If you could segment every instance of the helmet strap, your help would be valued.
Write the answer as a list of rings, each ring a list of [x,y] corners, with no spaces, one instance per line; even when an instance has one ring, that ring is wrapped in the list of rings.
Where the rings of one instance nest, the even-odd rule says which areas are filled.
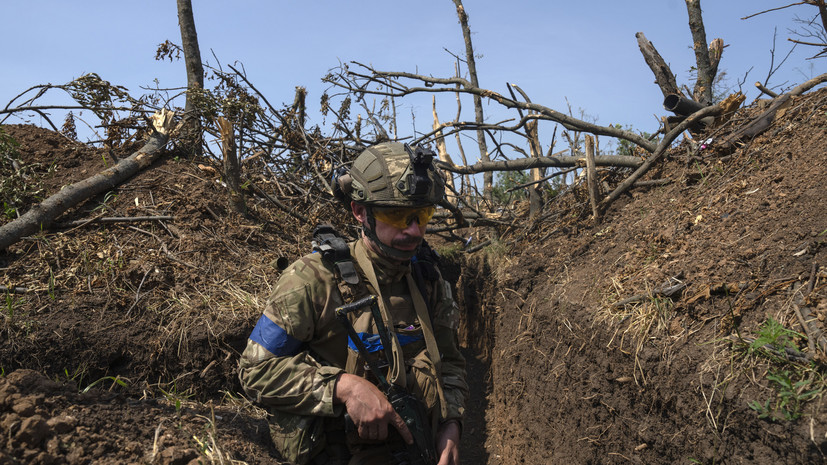
[[[416,249],[411,251],[405,251],[396,249],[382,242],[375,233],[376,220],[373,214],[373,210],[371,206],[366,206],[367,224],[363,225],[363,232],[368,239],[379,248],[380,251],[387,256],[399,260],[410,260],[416,253]]]

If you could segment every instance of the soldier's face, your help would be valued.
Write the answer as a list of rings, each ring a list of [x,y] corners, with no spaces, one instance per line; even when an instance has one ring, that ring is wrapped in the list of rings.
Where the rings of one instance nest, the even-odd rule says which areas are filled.
[[[393,248],[407,252],[414,251],[421,243],[424,237],[427,226],[427,223],[421,224],[416,220],[411,221],[405,228],[397,228],[376,218],[375,225],[375,232],[378,239],[384,244]],[[353,202],[351,206],[354,217],[363,225],[367,224],[367,211],[364,206]]]
[[[380,241],[396,249],[406,251],[414,251],[421,243],[424,237],[427,224],[420,225],[416,220],[411,221],[406,228],[402,229],[388,224],[378,219],[376,221],[375,232]]]

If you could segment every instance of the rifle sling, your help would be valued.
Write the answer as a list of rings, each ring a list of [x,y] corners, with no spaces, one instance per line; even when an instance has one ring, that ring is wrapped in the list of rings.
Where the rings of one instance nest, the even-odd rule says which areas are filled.
[[[439,374],[441,374],[441,356],[436,341],[430,316],[424,299],[409,270],[405,275],[416,313],[421,325],[429,357],[436,371],[436,382],[440,403],[441,417],[446,418],[447,410],[442,383]],[[367,256],[364,247],[356,247],[354,257],[378,296],[378,303],[386,327],[393,328],[393,322],[390,317],[387,302],[381,292],[372,262]],[[388,378],[389,382],[405,387],[407,386],[404,357],[401,346],[394,331],[390,331],[392,336],[391,346],[394,363]]]

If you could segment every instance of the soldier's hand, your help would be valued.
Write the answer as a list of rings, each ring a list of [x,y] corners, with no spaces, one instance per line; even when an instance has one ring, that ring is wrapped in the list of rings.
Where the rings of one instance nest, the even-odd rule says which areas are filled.
[[[459,465],[459,453],[460,431],[459,424],[453,421],[443,424],[440,428],[437,435],[437,453],[439,457],[438,465]]]
[[[338,378],[334,391],[334,400],[345,405],[346,410],[357,427],[358,433],[361,438],[371,440],[386,440],[388,435],[388,423],[398,430],[405,442],[409,444],[413,443],[413,438],[403,419],[397,414],[385,396],[376,386],[365,379],[348,373],[343,373]]]

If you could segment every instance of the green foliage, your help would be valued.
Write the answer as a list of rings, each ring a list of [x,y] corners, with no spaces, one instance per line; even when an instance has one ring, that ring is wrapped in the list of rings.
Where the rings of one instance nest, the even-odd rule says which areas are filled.
[[[525,189],[520,189],[508,192],[511,188],[530,182],[529,172],[524,170],[522,171],[505,171],[497,172],[496,179],[492,192],[495,200],[502,204],[509,203],[515,200],[525,199],[527,196]]]
[[[824,388],[823,383],[818,383],[814,388],[810,389],[814,383],[812,378],[799,378],[799,374],[794,371],[786,370],[777,370],[769,372],[767,378],[777,395],[774,403],[770,400],[766,400],[763,404],[757,401],[748,402],[748,406],[759,414],[759,418],[773,420],[780,418],[789,421],[797,420],[802,415],[801,408],[805,402],[814,398],[822,393]]]
[[[795,349],[797,348],[793,341],[799,334],[786,328],[773,318],[768,318],[759,329],[758,336],[748,347],[748,353],[754,353],[768,344],[779,350],[783,350],[788,347]]]
[[[773,420],[772,414],[771,401],[767,400],[763,404],[758,401],[754,400],[747,403],[749,407],[754,410],[758,413],[760,419]]]
[[[21,162],[19,150],[20,144],[0,127],[0,214],[8,220],[13,220],[19,216],[21,208],[41,199],[43,191],[41,184],[34,176],[34,170],[38,165],[27,165]]]
[[[115,107],[130,107],[134,104],[140,103],[132,98],[125,87],[113,85],[95,73],[90,73],[77,78],[66,85],[67,92],[80,104],[87,107],[101,120],[104,125],[115,120]]]
[[[20,144],[16,140],[6,133],[4,129],[0,126],[0,156],[5,157],[16,158],[20,157],[18,151]]]
[[[104,196],[102,203],[97,206],[93,209],[93,212],[98,212],[103,213],[111,210],[111,203],[118,199],[118,194],[113,191],[108,191]]]
[[[265,111],[259,103],[258,98],[251,93],[241,82],[237,75],[215,71],[207,76],[207,81],[215,81],[215,86],[211,89],[188,89],[188,96],[193,102],[198,111],[210,122],[214,123],[218,117],[222,116],[232,123],[234,127],[252,127],[257,119],[264,118]]]
[[[178,388],[176,380],[174,380],[167,390],[159,386],[158,388],[160,391],[168,401],[174,404],[176,413],[180,413],[184,403],[193,397],[193,392],[189,389],[182,391]]]
[[[629,141],[621,139],[616,139],[616,145],[615,154],[625,156],[634,156],[639,155],[635,150],[637,146],[633,143]],[[631,132],[635,132],[634,128],[628,124],[625,128],[620,124],[609,125],[614,128]],[[651,138],[653,134],[643,131],[636,131],[640,136],[647,139]],[[608,144],[611,146],[614,142]]]
[[[128,383],[128,380],[119,376],[105,376],[93,382],[81,391],[83,393],[87,392],[97,385],[105,381],[113,381],[109,388],[110,392],[116,385],[123,387],[127,387]]]
[[[4,306],[5,314],[7,325],[14,322],[16,314],[18,313],[17,310],[24,302],[24,300],[16,298],[14,294],[7,292],[5,296],[5,302]]]
[[[436,252],[443,258],[447,260],[452,260],[462,253],[463,249],[463,243],[449,243],[444,246],[436,248]]]
[[[756,339],[747,348],[747,354],[760,356],[776,364],[783,365],[769,370],[766,377],[770,387],[775,393],[775,397],[762,402],[755,400],[748,402],[748,407],[757,412],[760,418],[775,421],[780,419],[791,421],[798,419],[802,414],[801,410],[804,403],[822,394],[827,385],[819,372],[810,367],[792,363],[778,355],[788,349],[799,350],[795,342],[804,336],[786,328],[779,322],[772,318],[768,318],[759,328]]]

